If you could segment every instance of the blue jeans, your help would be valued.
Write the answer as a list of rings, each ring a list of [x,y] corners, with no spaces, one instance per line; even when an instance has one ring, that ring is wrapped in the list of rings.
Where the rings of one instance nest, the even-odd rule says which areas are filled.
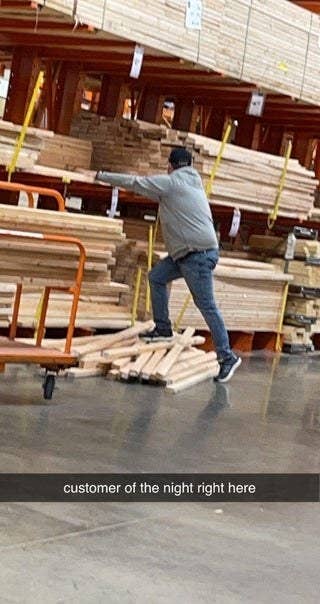
[[[183,277],[192,295],[195,304],[201,313],[209,328],[216,348],[218,359],[222,361],[233,356],[230,346],[229,339],[222,316],[215,302],[213,287],[212,271],[215,267],[219,257],[218,249],[206,250],[208,251],[193,252],[181,259],[175,261],[169,256],[165,258],[155,265],[149,274],[149,279],[154,320],[158,329],[163,330],[171,329],[168,306],[169,296],[167,284],[176,279]]]

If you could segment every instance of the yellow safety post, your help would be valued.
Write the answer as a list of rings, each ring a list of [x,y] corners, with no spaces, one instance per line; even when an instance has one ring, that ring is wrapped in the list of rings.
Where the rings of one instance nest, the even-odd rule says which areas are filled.
[[[39,325],[44,299],[44,290],[39,300],[36,308],[35,317],[35,327],[34,336],[35,340],[37,338]]]
[[[145,307],[147,314],[150,310],[150,287],[148,278],[148,274],[152,267],[153,247],[153,224],[149,225],[148,240],[148,252],[147,267],[148,269],[146,279],[146,305]]]
[[[135,281],[134,294],[133,305],[132,310],[131,325],[134,326],[136,320],[137,314],[138,305],[140,293],[141,279],[142,271],[141,267],[138,267],[137,273]]]
[[[281,307],[279,320],[275,349],[276,352],[281,352],[281,338],[286,306],[289,288],[289,283],[287,282],[284,287],[284,289]]]
[[[288,143],[285,155],[285,160],[280,180],[277,192],[274,206],[273,210],[269,213],[267,224],[270,231],[274,225],[278,215],[280,202],[282,193],[284,186],[288,168],[288,165],[292,150],[292,140],[290,139]]]
[[[12,174],[15,170],[20,152],[22,148],[27,131],[27,129],[30,123],[34,109],[37,98],[38,93],[43,80],[44,72],[40,71],[34,88],[32,96],[30,100],[26,115],[22,126],[21,131],[17,139],[12,159],[7,169],[8,175],[8,181],[11,181]]]
[[[229,121],[224,134],[220,147],[218,154],[212,168],[209,179],[206,186],[206,193],[208,197],[212,191],[212,186],[217,173],[218,168],[219,168],[224,151],[226,145],[229,139],[232,127],[234,122],[233,121]]]
[[[186,297],[182,307],[174,324],[174,329],[177,330],[179,329],[182,319],[190,302],[191,302],[192,296],[191,294],[188,294]]]

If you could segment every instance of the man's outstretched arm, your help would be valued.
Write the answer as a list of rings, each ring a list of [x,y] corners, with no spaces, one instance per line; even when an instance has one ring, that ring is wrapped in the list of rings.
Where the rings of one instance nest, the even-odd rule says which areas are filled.
[[[144,177],[126,174],[108,172],[104,171],[98,171],[96,174],[96,180],[104,182],[114,186],[121,187],[127,190],[133,191],[135,193],[152,199],[156,201],[161,201],[162,196],[167,194],[170,186],[170,176],[165,174]]]

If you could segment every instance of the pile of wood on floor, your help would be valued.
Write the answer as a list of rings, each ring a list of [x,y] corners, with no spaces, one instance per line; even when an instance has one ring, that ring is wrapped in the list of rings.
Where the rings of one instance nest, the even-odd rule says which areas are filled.
[[[138,380],[147,384],[158,384],[165,387],[167,391],[175,393],[214,377],[219,373],[219,366],[215,352],[206,352],[196,347],[205,343],[204,337],[194,335],[196,329],[188,327],[181,335],[177,334],[170,341],[145,343],[139,336],[154,327],[153,321],[138,323],[134,326],[113,334],[73,338],[72,351],[79,356],[78,367],[67,370],[66,375],[76,377],[87,377],[103,375],[108,379],[130,381]],[[63,349],[65,343],[60,340],[45,340],[43,345]]]
[[[86,112],[82,112],[75,118],[72,130],[73,136],[92,141],[93,146],[92,169],[104,169],[116,172],[124,172],[147,175],[166,172],[169,151],[176,146],[187,146],[192,153],[195,167],[199,170],[205,184],[208,180],[222,142],[198,135],[179,131],[137,120],[114,120]],[[285,158],[233,145],[227,144],[215,179],[211,198],[214,205],[236,206],[251,211],[268,213],[274,208],[275,200],[284,164]],[[297,159],[290,159],[286,178],[279,206],[279,215],[306,219],[314,207],[314,195],[316,184],[314,173],[301,166]]]
[[[284,257],[287,244],[286,238],[272,236],[252,235],[249,240],[249,245],[252,250],[258,251],[271,261],[278,268],[282,270],[286,269],[292,280],[290,284],[285,311],[283,331],[284,337],[284,349],[290,352],[309,351],[314,351],[313,336],[320,333],[320,242],[315,240],[297,239],[295,247],[295,258],[286,264]]]

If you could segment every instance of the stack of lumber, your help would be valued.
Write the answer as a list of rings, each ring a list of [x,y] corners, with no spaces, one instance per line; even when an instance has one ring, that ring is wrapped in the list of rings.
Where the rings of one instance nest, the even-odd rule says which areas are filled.
[[[311,288],[320,288],[320,265],[314,264],[309,264],[310,260],[293,260],[289,262],[288,273],[293,276],[292,283],[293,285],[306,287]],[[285,266],[285,261],[279,258],[274,258],[272,262],[276,266],[283,270]]]
[[[285,324],[283,327],[283,339],[284,351],[291,352],[312,352],[314,349],[312,338],[312,331],[303,326],[299,327]]]
[[[37,164],[64,170],[73,171],[79,169],[89,169],[91,164],[92,148],[90,141],[83,141],[72,137],[55,134],[50,138],[44,139],[44,143],[37,161]]]
[[[279,236],[263,235],[252,235],[249,239],[249,245],[251,250],[257,252],[266,257],[272,257],[277,256],[284,257],[287,245],[287,239]],[[297,239],[295,246],[295,258],[316,258],[320,257],[320,242],[315,240]]]
[[[125,306],[119,304],[119,300],[114,296],[115,302],[107,302],[109,296],[90,296],[82,294],[79,301],[75,326],[78,328],[105,329],[123,329],[131,325],[131,309]],[[58,292],[52,292],[50,296],[47,314],[46,323],[46,328],[65,328],[69,322],[72,300],[70,295]],[[25,328],[36,328],[38,323],[39,316],[38,310],[41,303],[41,293],[39,292],[23,292],[21,301],[18,325]],[[11,313],[9,313],[9,322],[11,319]]]
[[[131,315],[128,308],[120,305],[121,296],[128,292],[128,286],[111,280],[111,269],[115,263],[116,246],[124,240],[122,221],[104,217],[68,214],[69,213],[0,205],[0,228],[22,232],[31,232],[78,237],[85,246],[87,258],[85,265],[83,284],[77,326],[124,328],[130,324]],[[27,287],[39,287],[34,291],[25,290],[21,305],[20,324],[26,326],[34,326],[41,288],[46,285],[69,287],[74,283],[79,254],[78,247],[71,243],[63,244],[45,241],[39,238],[11,238],[0,236],[0,283],[22,283]],[[47,326],[67,326],[70,310],[71,298],[63,294],[55,294],[49,305]],[[10,320],[13,290],[9,289],[7,310],[1,317],[3,321]]]
[[[140,380],[144,383],[156,383],[166,387],[167,391],[174,393],[178,392],[216,376],[220,371],[215,352],[207,353],[195,347],[204,343],[204,337],[194,335],[196,329],[188,327],[181,335],[177,335],[169,342],[144,343],[138,336],[154,327],[153,321],[143,323],[139,323],[123,331],[114,334],[73,339],[72,351],[79,356],[78,367],[67,370],[67,375],[78,377],[86,377],[100,375],[105,375],[108,379],[133,380]],[[63,349],[64,341],[44,341],[44,346],[53,346],[59,349]]]
[[[86,140],[81,141],[77,138],[55,134],[51,131],[37,128],[29,127],[21,150],[18,157],[17,168],[29,171],[41,172],[41,166],[49,168],[55,168],[60,170],[73,171],[79,169],[89,169],[91,164],[92,146],[90,141]],[[0,120],[0,164],[4,166],[8,166],[13,156],[17,138],[21,130],[21,126],[4,120]],[[77,178],[81,178],[80,174]]]
[[[116,0],[48,0],[38,0],[45,5],[44,13],[50,9],[62,12],[70,18],[74,16],[82,22],[97,27],[103,37],[103,32],[133,41],[155,50],[157,54],[164,52],[209,69],[289,95],[310,102],[318,102],[320,89],[318,74],[318,43],[320,24],[319,16],[303,9],[290,2],[274,0],[207,0],[201,3],[202,13],[198,30],[186,26],[186,5],[189,9],[192,3],[181,0],[140,0],[120,2]]]
[[[303,331],[307,349],[314,350],[310,343],[313,334],[320,333],[320,255],[318,259],[319,264],[309,264],[310,262],[318,260],[314,257],[303,261],[295,260],[289,262],[288,269],[289,274],[293,277],[292,285],[289,290],[285,313],[285,323],[287,327],[284,343],[288,343],[288,334],[290,331],[290,344],[296,344],[300,342]],[[283,265],[284,261],[277,258],[272,262]]]
[[[249,240],[250,249],[259,252],[272,260],[273,265],[282,270],[286,269],[292,278],[286,304],[284,320],[285,324],[283,329],[285,350],[294,352],[297,347],[302,350],[313,350],[312,335],[320,332],[320,241],[297,239],[295,247],[295,259],[286,263],[283,257],[287,246],[287,239],[282,237],[253,235]]]
[[[292,276],[286,275],[274,265],[270,263],[252,261],[235,257],[221,257],[213,275],[213,279],[216,301],[223,315],[228,330],[237,331],[259,331],[278,332],[283,302],[284,287],[287,282],[292,280]],[[122,254],[118,257],[116,266],[113,270],[113,277],[118,281],[129,284],[130,292],[125,298],[126,304],[131,305],[138,264],[142,267],[142,276],[139,309],[139,319],[147,316],[145,311],[146,277],[147,272],[146,267],[147,260],[146,251],[130,242],[125,242],[122,246]],[[189,292],[184,279],[179,279],[171,283],[169,308],[172,321],[176,321]],[[178,327],[184,328],[188,326],[192,326],[202,330],[209,330],[195,304],[191,300]],[[154,255],[154,264],[167,254],[157,251]]]
[[[104,329],[123,329],[131,324],[131,309],[121,299],[123,295],[128,295],[129,287],[124,284],[111,282],[99,290],[95,284],[84,283],[80,297],[75,326],[79,328]],[[42,294],[39,287],[26,286],[23,290],[20,307],[18,323],[19,327],[36,329],[38,323]],[[50,296],[46,324],[46,328],[66,328],[69,322],[71,303],[71,296],[61,292],[52,292]],[[11,323],[14,298],[17,286],[6,284],[0,284],[0,327],[6,327]]]
[[[144,242],[147,246],[148,240],[150,223],[155,229],[155,223],[146,220],[134,218],[123,217],[123,228],[127,238],[135,241]],[[156,237],[156,245],[157,249],[162,247],[163,243],[163,239],[161,231],[161,227],[159,223],[157,230]]]
[[[131,240],[126,240],[117,247],[117,257],[116,264],[112,270],[112,277],[114,281],[128,285],[129,291],[121,295],[121,303],[132,306],[138,267],[142,270],[140,295],[139,304],[139,316],[144,319],[145,303],[145,294],[147,279],[147,255],[145,247],[138,245],[141,243]]]
[[[213,280],[216,302],[222,313],[227,329],[231,331],[270,332],[278,333],[279,329],[285,284],[291,280],[291,276],[286,275],[269,264],[222,257],[219,262],[214,272]],[[173,282],[171,288],[169,309],[173,322],[178,319],[179,313],[188,294],[188,290],[184,280],[181,279]],[[191,300],[183,316],[180,327],[188,325],[195,326],[199,329],[208,329],[199,311]]]
[[[6,284],[0,284],[0,325],[5,326],[9,325],[9,318],[11,314],[12,310],[13,298],[15,293],[15,289],[16,289],[14,285]]]
[[[312,14],[307,11],[303,11],[292,3],[275,0],[259,0],[251,4],[248,16],[248,26],[245,38],[246,42],[245,49],[243,53],[243,61],[242,80],[261,82],[267,87],[271,87],[285,94],[296,96],[298,89],[300,97],[304,84],[309,89],[311,84],[308,74],[309,69],[306,69],[306,63],[310,51],[309,47],[312,19]],[[239,4],[239,1],[228,1],[229,5]]]
[[[44,140],[48,141],[55,135],[51,132],[34,128],[28,128],[27,134],[25,138],[23,148],[19,154],[17,164],[17,168],[27,170],[33,167],[36,163],[39,157],[41,149],[44,144]],[[17,138],[21,130],[21,126],[12,123],[4,120],[0,120],[0,164],[7,167],[11,162]]]
[[[122,120],[114,120],[82,111],[75,119],[72,130],[73,135],[93,142],[92,169],[104,169],[115,172],[124,172],[147,175],[166,172],[167,160],[171,149],[176,146],[187,146],[194,156],[194,166],[199,172],[205,185],[209,179],[212,168],[220,149],[221,142],[198,135],[169,129],[164,126],[159,126],[139,121]],[[284,158],[228,144],[225,149],[209,200],[215,205],[231,206],[262,213],[268,213],[273,209],[284,163]],[[306,219],[313,208],[315,184],[314,173],[301,166],[297,160],[291,158],[279,208],[279,215],[302,219]]]

